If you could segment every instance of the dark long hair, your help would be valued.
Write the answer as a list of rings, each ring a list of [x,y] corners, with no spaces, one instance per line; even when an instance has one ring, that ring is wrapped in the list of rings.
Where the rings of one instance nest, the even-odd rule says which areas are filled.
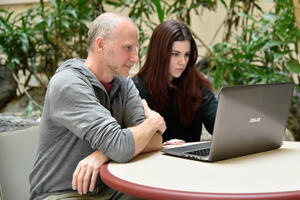
[[[188,27],[182,22],[175,20],[171,20],[162,23],[155,28],[151,37],[149,45],[145,63],[139,71],[136,76],[142,76],[144,80],[144,87],[146,87],[155,110],[158,111],[165,111],[170,103],[170,91],[175,91],[174,96],[180,115],[180,122],[184,125],[188,125],[195,118],[195,114],[199,107],[203,99],[200,88],[205,87],[212,90],[212,86],[196,69],[195,64],[197,60],[198,54],[196,43]],[[180,77],[171,82],[169,78],[169,68],[170,60],[173,44],[176,41],[184,41],[186,40],[190,41],[191,45],[191,49],[188,63],[186,68]]]

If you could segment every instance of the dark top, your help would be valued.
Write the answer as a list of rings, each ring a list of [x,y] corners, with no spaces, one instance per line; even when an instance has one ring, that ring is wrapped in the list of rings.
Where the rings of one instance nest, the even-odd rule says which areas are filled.
[[[174,101],[173,94],[170,94],[170,105],[168,109],[164,111],[159,112],[160,114],[165,120],[167,127],[166,131],[163,135],[163,141],[167,141],[171,139],[181,139],[187,142],[191,142],[200,141],[202,130],[202,123],[210,134],[212,134],[213,130],[216,113],[218,103],[213,92],[208,89],[203,87],[201,88],[203,100],[197,112],[195,118],[189,125],[185,126],[180,123],[179,112],[178,108]],[[139,91],[141,98],[146,100],[150,108],[153,109],[153,105],[150,97],[147,90],[143,84],[143,80],[140,76],[139,78],[133,77],[133,80],[136,86]]]

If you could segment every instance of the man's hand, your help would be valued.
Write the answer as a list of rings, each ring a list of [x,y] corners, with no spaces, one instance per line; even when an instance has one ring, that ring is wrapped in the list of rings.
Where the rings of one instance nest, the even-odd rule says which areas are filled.
[[[89,190],[90,191],[92,192],[94,190],[95,186],[98,176],[100,173],[100,168],[103,164],[109,160],[109,158],[99,151],[95,151],[95,152],[91,154],[79,162],[73,174],[72,186],[73,190],[77,190],[79,194],[87,194],[89,182],[91,182]]]
[[[159,131],[161,135],[166,129],[166,125],[164,120],[162,116],[158,113],[154,111],[149,108],[147,103],[143,98],[142,102],[142,106],[144,110],[146,118],[151,120],[151,124],[152,123],[154,127],[157,127],[157,131]]]

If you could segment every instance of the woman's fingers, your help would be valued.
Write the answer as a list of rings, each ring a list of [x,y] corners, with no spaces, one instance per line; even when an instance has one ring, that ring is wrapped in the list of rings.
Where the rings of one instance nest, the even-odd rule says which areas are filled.
[[[178,139],[172,139],[170,140],[169,140],[163,143],[163,145],[178,145],[183,144],[186,142],[184,140]]]

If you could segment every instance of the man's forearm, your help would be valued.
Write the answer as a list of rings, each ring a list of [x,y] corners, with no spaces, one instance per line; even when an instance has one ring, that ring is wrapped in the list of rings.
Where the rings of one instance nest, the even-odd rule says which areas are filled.
[[[128,128],[133,134],[135,145],[135,154],[133,155],[136,155],[143,151],[148,145],[152,144],[152,141],[151,141],[155,134],[157,135],[159,134],[156,134],[157,129],[152,125],[150,120],[146,119],[144,122],[134,127],[130,127]]]
[[[166,125],[164,120],[159,113],[158,113],[154,111],[149,108],[147,102],[144,100],[142,100],[142,105],[144,109],[146,119],[145,120],[145,121],[138,125],[137,126],[128,128],[133,134],[135,145],[135,152],[134,156],[140,153],[141,152],[147,152],[160,149],[162,143],[162,139],[161,135],[155,133],[158,131],[162,134],[166,129]]]
[[[141,152],[141,153],[145,153],[153,151],[160,150],[162,147],[162,136],[158,134],[154,134],[151,139],[149,143],[147,145]]]

